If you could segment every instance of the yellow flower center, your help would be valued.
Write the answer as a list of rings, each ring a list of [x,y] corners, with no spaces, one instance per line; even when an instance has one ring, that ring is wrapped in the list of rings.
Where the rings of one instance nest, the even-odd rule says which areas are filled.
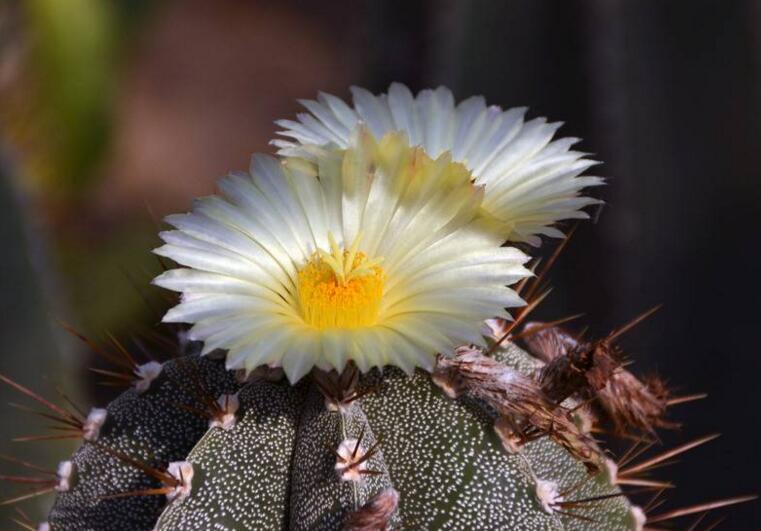
[[[349,329],[374,325],[377,321],[383,290],[384,272],[379,259],[371,260],[363,253],[358,251],[360,236],[357,237],[349,249],[342,249],[336,243],[332,235],[329,235],[331,252],[320,250],[298,271],[298,292],[302,315],[305,321],[318,329],[337,328]]]

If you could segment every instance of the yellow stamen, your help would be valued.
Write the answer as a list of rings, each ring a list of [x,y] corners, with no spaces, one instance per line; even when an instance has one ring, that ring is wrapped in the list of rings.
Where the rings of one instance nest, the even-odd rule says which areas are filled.
[[[371,260],[358,250],[361,237],[357,237],[348,250],[339,248],[331,233],[329,235],[330,253],[320,250],[301,268],[298,274],[300,304],[303,317],[306,322],[319,329],[334,328],[355,328],[374,325],[377,321],[383,289],[384,272],[379,259]]]

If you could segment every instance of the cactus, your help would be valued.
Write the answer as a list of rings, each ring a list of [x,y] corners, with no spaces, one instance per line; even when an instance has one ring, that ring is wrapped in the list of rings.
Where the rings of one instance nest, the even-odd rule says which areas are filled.
[[[434,375],[418,369],[412,377],[391,366],[361,374],[351,364],[341,374],[316,370],[295,386],[287,382],[279,369],[262,368],[249,375],[225,369],[223,361],[198,355],[199,346],[191,343],[184,353],[161,364],[152,361],[135,368],[133,386],[104,409],[94,409],[76,430],[85,442],[73,456],[59,465],[54,486],[58,493],[47,523],[54,530],[104,529],[384,529],[579,529],[602,530],[642,529],[647,516],[623,495],[622,485],[666,487],[670,484],[630,474],[599,453],[586,464],[550,435],[520,444],[502,432],[498,408],[473,391],[454,390],[448,362],[441,363]],[[546,365],[511,342],[498,343],[494,334],[490,358],[466,348],[453,359],[483,356],[502,377],[537,379]],[[705,438],[685,446],[693,447],[710,439]],[[689,448],[667,452],[669,458]],[[581,427],[585,418],[574,418]]]
[[[254,157],[250,176],[236,174],[219,184],[224,196],[198,200],[191,214],[166,219],[178,230],[162,233],[166,245],[155,251],[187,267],[163,272],[154,283],[182,293],[181,301],[163,320],[193,324],[162,343],[174,345],[171,359],[140,364],[121,344],[107,350],[80,336],[118,368],[99,372],[131,387],[105,408],[84,414],[54,403],[5,377],[0,378],[43,406],[64,437],[82,437],[82,446],[54,472],[18,462],[36,474],[12,479],[40,487],[9,502],[54,490],[58,494],[47,521],[40,528],[58,531],[88,529],[140,530],[211,529],[377,530],[382,529],[642,530],[646,525],[750,499],[744,496],[652,516],[629,500],[622,488],[666,489],[672,485],[649,476],[653,467],[712,439],[708,436],[634,463],[643,450],[637,446],[616,462],[609,458],[592,435],[609,425],[611,434],[652,438],[656,429],[675,426],[665,416],[667,407],[697,397],[673,397],[659,380],[641,381],[624,367],[616,339],[651,312],[598,340],[587,340],[560,327],[566,322],[525,323],[530,313],[546,295],[540,289],[563,243],[533,280],[520,251],[502,246],[505,240],[537,243],[539,235],[558,236],[555,222],[583,215],[578,209],[595,202],[578,192],[599,179],[577,176],[591,165],[564,139],[549,141],[556,128],[541,121],[522,123],[521,112],[488,110],[481,100],[468,100],[455,109],[447,91],[424,92],[416,99],[395,84],[385,99],[358,90],[356,112],[329,95],[307,105],[317,118],[282,123],[295,142],[278,141],[282,158]],[[450,118],[450,134],[434,135],[440,115]],[[492,146],[497,155],[477,151],[482,142]],[[526,301],[511,317],[504,309]],[[470,150],[446,143],[458,137]]]
[[[383,524],[413,529],[564,529],[568,528],[623,529],[635,525],[636,514],[619,489],[600,473],[590,479],[586,467],[551,439],[529,441],[520,452],[507,452],[493,425],[498,417],[486,403],[470,396],[451,398],[422,370],[411,377],[394,368],[377,369],[361,376],[350,368],[343,378],[324,374],[295,385],[257,375],[241,385],[220,361],[190,355],[165,362],[160,375],[142,392],[134,387],[109,405],[98,437],[86,442],[71,459],[71,486],[60,491],[49,518],[52,529],[338,529],[355,513],[389,491],[398,493],[398,504]],[[494,354],[506,367],[530,376],[538,363],[510,344]],[[220,424],[224,409],[208,407],[235,396],[234,421]],[[349,400],[339,401],[323,381],[352,387]],[[596,501],[579,504],[581,521],[564,504],[601,497]],[[187,463],[181,478],[169,463]],[[564,499],[558,493],[583,485]],[[155,492],[155,496],[122,496]]]

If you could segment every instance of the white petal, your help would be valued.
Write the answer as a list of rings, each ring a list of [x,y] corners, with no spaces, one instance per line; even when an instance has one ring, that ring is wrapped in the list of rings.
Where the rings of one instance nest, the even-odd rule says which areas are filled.
[[[333,143],[343,147],[351,145],[353,133],[362,122],[379,138],[392,130],[407,134],[412,144],[421,146],[434,158],[447,151],[473,171],[477,183],[486,185],[485,209],[512,229],[504,234],[506,240],[538,242],[536,235],[546,233],[543,229],[565,219],[583,218],[578,211],[585,206],[560,210],[551,208],[551,202],[560,197],[575,197],[585,188],[602,182],[575,178],[579,174],[563,170],[585,155],[568,151],[579,139],[573,138],[552,139],[561,123],[547,123],[543,117],[524,122],[525,108],[502,109],[498,107],[487,107],[482,97],[470,98],[455,106],[452,93],[443,87],[421,91],[415,97],[404,84],[392,83],[387,94],[375,95],[361,88],[352,88],[354,109],[334,96],[320,94],[318,102],[302,102],[311,114],[300,114],[297,121],[284,120],[277,123],[283,128],[279,134],[292,139],[275,141],[282,155],[313,157],[310,146]],[[565,153],[570,155],[560,160],[553,179],[537,179],[528,176],[535,174],[539,162]],[[513,189],[522,182],[523,190]],[[545,181],[554,183],[544,187]]]

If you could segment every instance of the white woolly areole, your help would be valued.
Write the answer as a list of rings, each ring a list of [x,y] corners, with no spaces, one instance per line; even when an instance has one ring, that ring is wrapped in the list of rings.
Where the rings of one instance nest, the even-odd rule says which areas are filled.
[[[537,498],[545,511],[551,514],[554,512],[554,505],[563,501],[563,497],[559,495],[559,488],[557,483],[550,480],[544,480],[538,479],[535,488],[535,493]]]
[[[504,336],[507,330],[507,327],[511,322],[501,318],[491,318],[484,321],[483,331],[484,337],[488,337],[494,340],[499,340]]]
[[[134,373],[136,377],[134,384],[134,386],[138,393],[142,393],[148,390],[152,382],[161,374],[163,367],[161,363],[154,361],[150,361],[135,368]]]
[[[461,384],[458,381],[457,375],[456,375],[449,371],[435,370],[431,376],[432,381],[439,387],[440,387],[447,396],[453,399],[457,399],[465,390]]]
[[[603,470],[605,477],[610,486],[616,485],[618,480],[617,476],[619,467],[613,460],[609,459],[603,459]]]
[[[180,483],[167,493],[166,496],[169,501],[179,500],[183,500],[190,494],[192,486],[192,482],[194,471],[192,464],[187,461],[170,462],[166,471]]]
[[[219,427],[225,430],[230,430],[236,425],[236,414],[239,408],[240,403],[239,402],[238,393],[234,394],[222,394],[217,400],[217,404],[221,410],[214,418],[210,420],[209,425],[210,428]]]
[[[55,490],[59,492],[65,492],[69,491],[72,485],[75,468],[73,462],[69,460],[59,462],[56,473],[58,483],[55,487]]]
[[[37,528],[37,531],[51,531],[51,528],[49,523],[47,522],[43,522],[39,524]]]
[[[578,426],[582,433],[590,434],[595,425],[595,419],[588,407],[583,407],[574,412],[574,423]]]
[[[510,422],[504,417],[500,417],[495,421],[494,428],[505,450],[509,453],[514,454],[521,451],[521,437],[513,428]]]
[[[82,433],[84,439],[91,442],[95,442],[99,437],[101,429],[107,417],[107,410],[102,408],[92,408],[89,413],[83,425]]]
[[[580,195],[583,188],[604,184],[603,178],[580,175],[598,162],[584,158],[586,154],[571,149],[579,138],[553,138],[561,123],[547,123],[546,118],[524,119],[527,108],[503,109],[497,106],[488,106],[482,96],[471,97],[457,104],[451,91],[443,87],[421,91],[415,96],[404,84],[392,83],[387,94],[374,95],[365,89],[352,86],[353,108],[333,95],[319,93],[317,101],[301,101],[310,113],[298,114],[297,120],[281,120],[276,123],[284,129],[277,133],[287,138],[272,141],[282,155],[314,157],[314,146],[336,145],[344,149],[350,145],[353,132],[362,123],[378,138],[393,130],[408,135],[411,145],[420,146],[433,158],[450,151],[454,161],[463,163],[473,173],[477,184],[485,186],[484,208],[511,228],[508,240],[540,245],[540,235],[559,238],[563,234],[551,225],[560,220],[589,217],[581,209],[600,201]]]
[[[509,368],[507,368],[501,372],[498,378],[498,382],[506,386],[510,386],[523,378],[523,375],[517,371]]]
[[[351,404],[346,404],[338,402],[327,396],[325,396],[324,401],[327,410],[333,412],[346,413]]]
[[[338,455],[335,468],[338,473],[339,477],[343,481],[351,481],[358,482],[362,480],[362,471],[367,470],[367,460],[363,461],[357,465],[357,462],[360,461],[365,454],[365,450],[361,446],[357,448],[358,439],[350,438],[342,441],[336,451]]]
[[[645,513],[642,508],[638,506],[632,505],[629,510],[630,524],[630,531],[643,531],[645,525],[647,521],[647,517]]]

